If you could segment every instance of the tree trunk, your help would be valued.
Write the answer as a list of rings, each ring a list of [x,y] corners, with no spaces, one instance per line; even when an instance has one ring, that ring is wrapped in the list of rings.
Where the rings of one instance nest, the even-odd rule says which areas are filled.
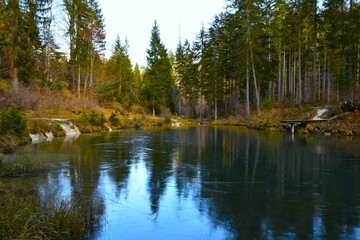
[[[214,117],[216,121],[218,118],[218,105],[217,107],[218,104],[216,95],[215,97],[214,106],[215,104],[214,109],[215,113],[215,117]]]
[[[79,64],[78,66],[78,73],[77,82],[78,98],[82,97],[81,96],[81,68]]]
[[[253,56],[253,52],[252,48],[251,39],[249,43],[250,47],[250,53],[252,65],[253,76],[254,84],[254,88],[256,100],[257,112],[258,116],[261,112],[260,103],[260,98],[257,83],[255,68],[254,63]]]
[[[301,34],[301,29],[299,24],[298,31],[299,42],[298,51],[298,90],[297,103],[300,107],[301,106],[302,98],[302,84],[301,67],[301,42],[300,38]]]
[[[327,103],[330,104],[331,96],[330,97],[331,92],[331,88],[330,83],[331,83],[330,68],[330,61],[328,62],[327,71],[327,82],[328,80],[327,89]]]
[[[15,68],[15,61],[12,57],[10,60],[10,73],[12,81],[13,89],[14,92],[17,93],[18,93],[19,87],[18,70],[16,66]]]
[[[298,90],[297,103],[300,107],[301,106],[302,98],[302,86],[301,69],[301,27],[300,10],[300,0],[297,0],[298,8],[298,24]]]
[[[282,82],[283,86],[282,87],[282,96],[286,96],[287,92],[286,79],[287,78],[286,74],[287,76],[286,71],[287,71],[286,68],[286,55],[285,50],[284,48],[283,59],[283,75],[282,80],[283,78]]]
[[[317,62],[316,64],[317,58],[317,0],[314,0],[314,24],[313,49],[313,89],[313,102],[316,102],[316,98],[317,92],[316,88],[317,86]]]
[[[246,63],[246,81],[245,104],[245,111],[246,119],[250,119],[250,105],[249,88],[249,61],[248,52],[247,50]]]
[[[281,90],[281,85],[282,73],[281,75],[282,70],[281,57],[281,53],[279,53],[279,57],[278,72],[278,94],[277,98],[278,96],[278,101],[281,101],[282,97]]]
[[[326,84],[327,62],[327,50],[325,47],[324,58],[323,74],[322,89],[322,100],[325,101],[326,95]]]
[[[353,74],[353,13],[352,15],[353,7],[353,0],[350,0],[350,20],[349,18],[350,24],[350,40],[349,60],[349,96],[351,101],[355,100],[354,99],[354,93]]]
[[[90,65],[89,80],[89,90],[92,91],[93,91],[93,77],[94,61],[94,52],[95,51],[91,50],[90,59]]]

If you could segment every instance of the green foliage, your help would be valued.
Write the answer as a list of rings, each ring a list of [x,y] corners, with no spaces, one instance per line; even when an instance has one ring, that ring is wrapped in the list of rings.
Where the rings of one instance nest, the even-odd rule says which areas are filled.
[[[22,115],[19,111],[15,109],[10,109],[12,110],[0,110],[0,134],[4,134],[3,135],[7,134],[14,135],[19,136],[17,137],[23,136],[28,134],[27,127],[27,121],[26,117]]]
[[[120,120],[116,114],[114,113],[113,112],[109,118],[109,122],[110,122],[112,126],[119,126],[120,124]]]
[[[98,113],[94,111],[91,111],[91,112],[87,114],[88,113],[83,113],[82,116],[83,120],[85,120],[89,122],[90,124],[100,126],[100,125],[104,125],[105,122],[106,124],[106,119],[104,114],[102,113]]]
[[[151,108],[159,110],[168,107],[172,109],[174,108],[174,102],[172,96],[174,84],[174,81],[172,73],[172,67],[169,56],[165,47],[160,38],[160,31],[158,27],[157,22],[155,20],[151,33],[150,47],[147,51],[147,58],[148,66],[145,72],[144,77],[147,99],[149,102]]]
[[[134,101],[134,95],[133,93],[137,87],[133,79],[134,79],[132,66],[128,51],[129,45],[126,38],[125,43],[121,43],[119,36],[118,36],[113,46],[114,50],[108,62],[107,60],[105,67],[106,81],[100,86],[100,91],[103,96],[109,99],[116,99],[120,102],[129,101],[129,102]]]
[[[165,117],[164,120],[165,125],[166,124],[170,124],[171,122],[171,118],[169,117]]]

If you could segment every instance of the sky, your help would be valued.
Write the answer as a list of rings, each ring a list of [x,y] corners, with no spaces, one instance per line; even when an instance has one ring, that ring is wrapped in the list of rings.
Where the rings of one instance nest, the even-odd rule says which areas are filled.
[[[207,28],[212,21],[214,16],[223,11],[226,4],[226,0],[99,0],[100,5],[105,19],[106,29],[106,36],[107,47],[106,56],[109,57],[113,49],[113,45],[118,34],[122,43],[127,38],[129,42],[129,54],[133,65],[146,66],[146,50],[149,46],[150,42],[151,30],[156,19],[159,27],[161,39],[167,49],[175,53],[179,40],[179,32],[182,42],[187,39],[192,43],[196,38],[197,33],[199,32],[202,24]]]

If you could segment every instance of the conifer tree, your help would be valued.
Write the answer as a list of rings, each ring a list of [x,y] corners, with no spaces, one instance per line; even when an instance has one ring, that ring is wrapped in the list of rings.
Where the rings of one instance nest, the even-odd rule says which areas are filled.
[[[146,85],[147,93],[147,97],[152,108],[153,115],[155,116],[156,110],[161,110],[167,107],[173,110],[174,107],[172,95],[174,83],[172,72],[172,68],[168,54],[166,49],[160,38],[160,31],[156,19],[151,32],[150,46],[147,50],[147,68],[145,72],[144,79]]]

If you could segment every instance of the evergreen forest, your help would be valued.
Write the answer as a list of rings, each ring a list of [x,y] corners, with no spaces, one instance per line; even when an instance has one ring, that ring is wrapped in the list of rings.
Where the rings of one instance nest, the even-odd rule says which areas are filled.
[[[54,34],[53,23],[57,17],[53,12],[54,0],[0,0],[0,107],[23,104],[23,108],[34,108],[38,101],[33,92],[47,93],[52,102],[63,91],[77,99],[96,99],[101,102],[116,101],[129,111],[142,111],[156,116],[168,112],[190,118],[216,119],[229,116],[245,118],[261,113],[262,109],[282,105],[292,107],[326,105],[344,101],[358,101],[360,92],[360,3],[353,0],[286,0],[228,0],[222,12],[215,16],[208,28],[201,26],[194,42],[181,39],[175,52],[171,52],[161,40],[161,26],[154,20],[147,50],[147,66],[141,67],[131,62],[129,54],[129,42],[120,35],[113,44],[112,56],[105,57],[106,26],[98,0],[61,0],[61,7],[66,17],[63,31],[68,44],[68,52],[61,52]]]

